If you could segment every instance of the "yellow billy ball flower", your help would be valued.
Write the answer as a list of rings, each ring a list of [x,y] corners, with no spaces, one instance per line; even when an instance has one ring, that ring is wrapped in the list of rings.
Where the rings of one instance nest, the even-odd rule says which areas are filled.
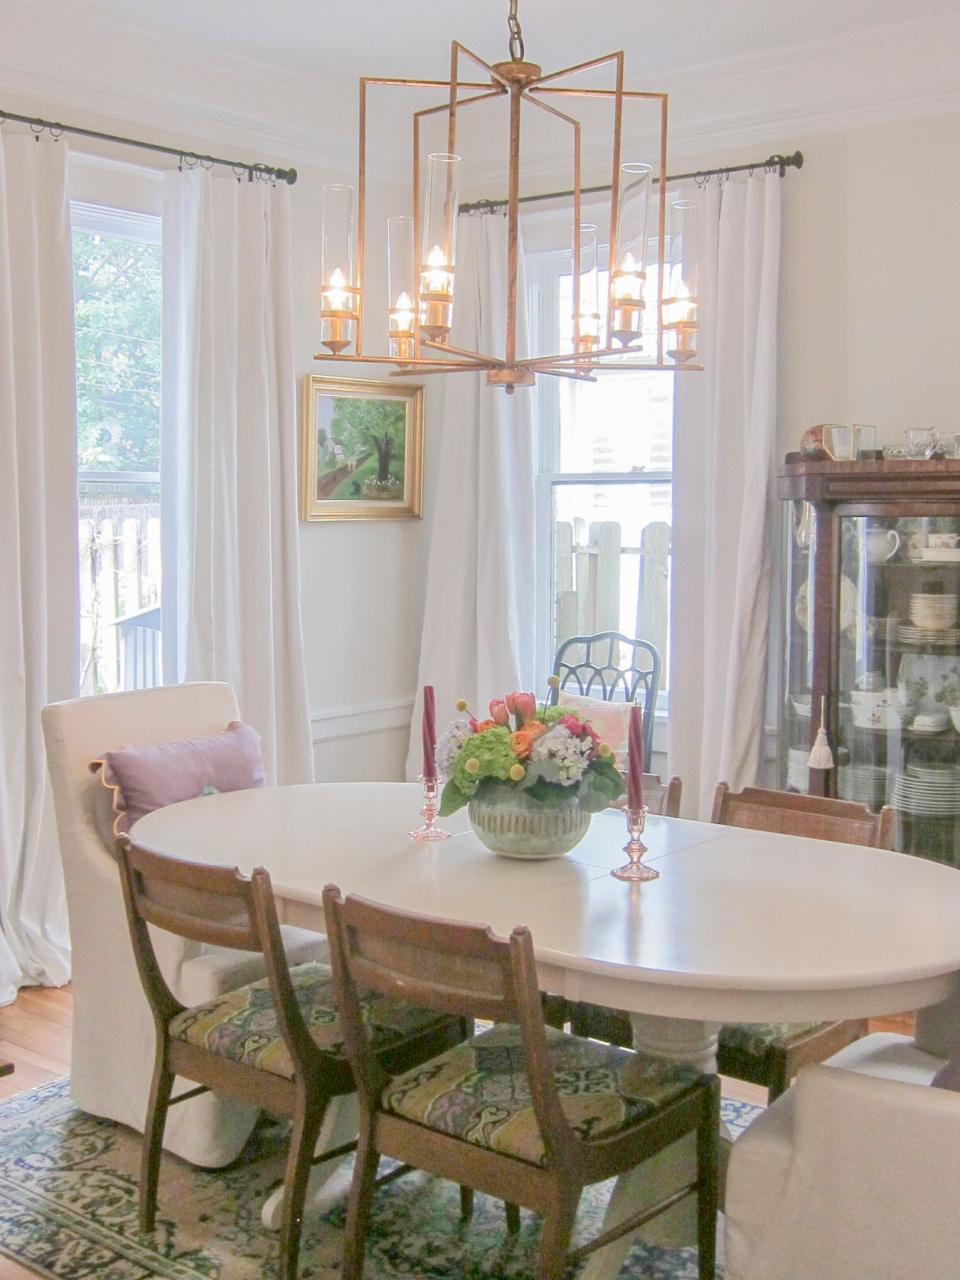
[[[480,761],[476,758],[470,758],[464,763],[464,768],[467,773],[472,775],[477,773],[480,768]]]
[[[455,705],[457,711],[462,712],[466,711],[468,706],[466,699],[458,699]]]
[[[611,747],[606,743],[600,743],[598,749],[598,753],[600,757],[605,759],[610,757],[613,753]]]
[[[519,782],[524,778],[526,772],[524,766],[519,763],[514,763],[509,770],[509,776],[512,781]]]
[[[547,680],[548,686],[554,689],[558,689],[560,685],[559,677],[555,675],[551,675]]]

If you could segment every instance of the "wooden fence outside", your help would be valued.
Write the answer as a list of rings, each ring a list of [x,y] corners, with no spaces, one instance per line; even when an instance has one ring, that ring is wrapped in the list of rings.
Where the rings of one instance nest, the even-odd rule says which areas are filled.
[[[571,522],[561,521],[555,525],[555,619],[557,648],[569,637],[607,631],[625,631],[655,644],[664,663],[660,689],[669,689],[668,647],[671,528],[666,522],[654,521],[644,527],[639,546],[623,546],[618,522],[591,522],[585,536]],[[636,608],[632,617],[623,618],[624,588],[633,598],[633,585],[629,575],[636,575]]]

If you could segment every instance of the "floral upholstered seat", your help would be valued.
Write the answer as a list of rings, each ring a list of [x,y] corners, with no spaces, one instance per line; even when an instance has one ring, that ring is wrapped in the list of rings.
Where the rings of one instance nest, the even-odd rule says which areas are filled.
[[[533,1108],[518,1027],[497,1026],[392,1079],[381,1097],[386,1110],[472,1144],[543,1166],[546,1153]],[[608,1136],[650,1114],[697,1083],[701,1077],[695,1068],[645,1057],[631,1051],[565,1034],[547,1027],[548,1044],[561,1105],[572,1128],[584,1139]]]
[[[291,1079],[295,1073],[278,1025],[269,981],[265,978],[230,992],[206,1004],[185,1009],[172,1020],[168,1029],[171,1036],[251,1067]],[[296,999],[312,1039],[323,1052],[339,1056],[343,1055],[343,1041],[330,968],[318,963],[308,963],[289,969]],[[388,1049],[415,1035],[420,1035],[447,1020],[445,1016],[371,994],[361,1000],[362,1017],[370,1031],[374,1049],[378,1051]]]
[[[762,1055],[774,1044],[787,1042],[802,1035],[806,1035],[824,1025],[822,1022],[793,1024],[769,1023],[751,1024],[725,1024],[720,1030],[719,1041],[721,1048],[754,1055]]]

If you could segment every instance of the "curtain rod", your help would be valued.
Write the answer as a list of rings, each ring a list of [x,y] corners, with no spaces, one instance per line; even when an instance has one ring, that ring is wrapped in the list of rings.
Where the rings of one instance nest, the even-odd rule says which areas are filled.
[[[224,166],[231,169],[239,179],[241,174],[246,173],[250,182],[256,179],[284,182],[292,186],[297,180],[297,170],[293,168],[285,169],[262,164],[235,161],[126,137],[26,116],[0,109],[0,125],[6,121],[13,121],[29,125],[37,140],[46,131],[56,140],[63,134],[70,134],[123,145],[177,157],[181,168]]]
[[[753,172],[761,169],[767,172],[778,172],[782,179],[788,168],[801,169],[805,160],[800,150],[788,155],[773,154],[762,161],[667,176],[667,182],[673,182],[690,179],[704,183],[715,177],[722,180],[732,174],[740,172]],[[507,200],[491,200],[487,199],[459,205],[458,212],[463,213],[494,211],[507,206]],[[575,193],[572,189],[518,197],[520,204],[539,202],[555,199],[573,197]],[[580,189],[582,196],[610,192],[611,186],[607,184]],[[654,178],[654,183],[659,184],[659,178]]]

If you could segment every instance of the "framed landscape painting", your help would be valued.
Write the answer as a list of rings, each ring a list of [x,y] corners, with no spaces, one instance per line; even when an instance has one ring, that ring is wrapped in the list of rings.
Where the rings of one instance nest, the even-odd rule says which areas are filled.
[[[409,384],[340,379],[309,375],[304,377],[303,429],[301,455],[301,516],[304,520],[420,518],[421,512],[423,429],[423,386]]]

